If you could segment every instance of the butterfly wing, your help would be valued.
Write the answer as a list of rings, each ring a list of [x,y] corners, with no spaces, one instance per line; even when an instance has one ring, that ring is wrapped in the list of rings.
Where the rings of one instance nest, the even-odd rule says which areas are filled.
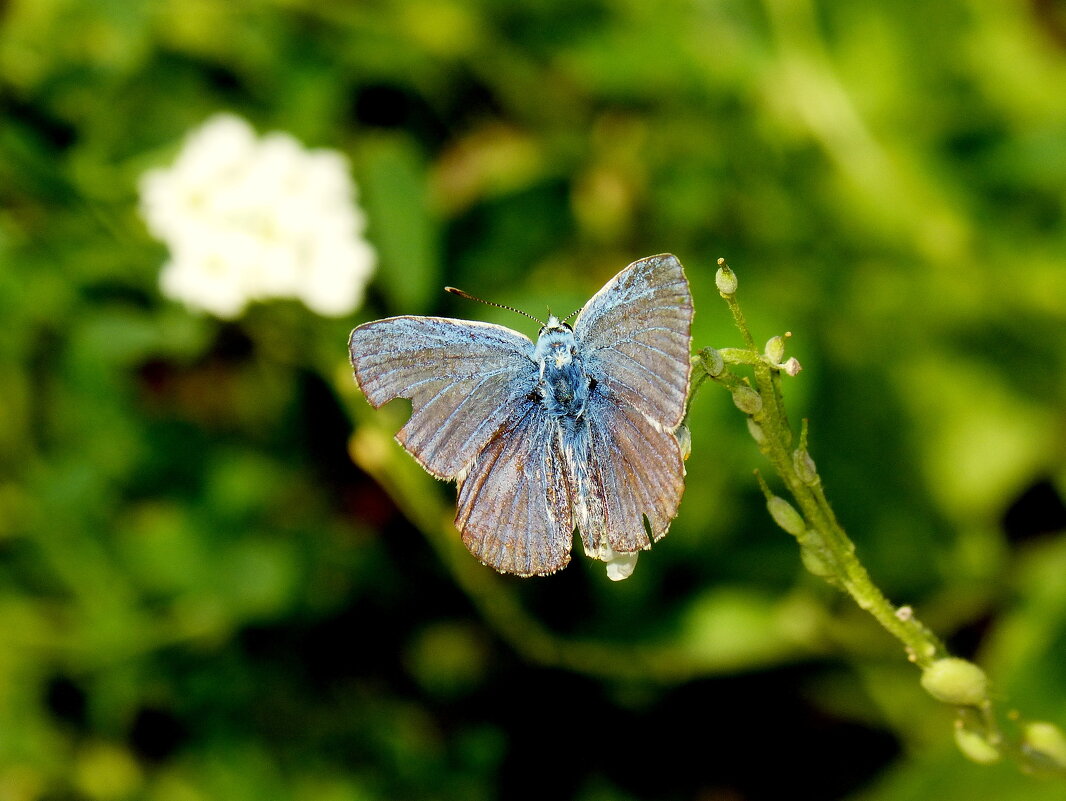
[[[677,511],[684,487],[684,462],[674,432],[684,415],[690,372],[692,297],[680,263],[671,255],[659,255],[632,263],[603,287],[584,308],[573,326],[590,376],[595,380],[586,411],[589,427],[587,479],[574,487],[581,495],[579,508],[584,509],[582,535],[586,549],[595,554],[605,542],[615,551],[633,552],[664,536]]]
[[[434,317],[402,316],[365,323],[351,332],[348,349],[357,382],[372,406],[378,407],[400,396],[412,400],[412,417],[395,437],[432,475],[445,480],[462,476],[482,449],[535,388],[539,372],[532,360],[533,344],[527,337],[504,327],[491,324]]]
[[[574,526],[571,496],[571,483],[560,451],[557,420],[548,416],[539,401],[530,399],[516,408],[500,431],[489,441],[464,479],[460,482],[456,523],[468,548],[478,559],[499,571],[525,576],[550,574],[564,567],[569,562]]]
[[[671,254],[649,257],[632,263],[613,278],[586,304],[574,324],[574,332],[586,362],[586,369],[600,382],[605,382],[609,393],[665,428],[674,430],[683,419],[690,375],[691,327],[693,304],[688,282],[679,261]]]
[[[587,518],[581,531],[586,550],[594,555],[605,542],[616,552],[630,552],[642,549],[664,536],[677,512],[684,488],[684,465],[679,444],[671,431],[662,429],[626,403],[617,403],[604,393],[593,391],[589,401],[588,479],[581,488]],[[651,533],[644,527],[645,517]]]

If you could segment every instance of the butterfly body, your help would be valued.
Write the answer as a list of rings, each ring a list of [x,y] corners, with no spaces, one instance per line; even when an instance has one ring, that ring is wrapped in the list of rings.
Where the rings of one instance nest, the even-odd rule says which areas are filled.
[[[691,296],[680,263],[668,254],[637,261],[621,272],[587,303],[572,327],[551,315],[534,343],[526,337],[502,326],[444,318],[404,316],[366,323],[352,331],[349,348],[357,382],[375,407],[400,396],[412,399],[412,416],[396,438],[433,476],[458,481],[458,507],[456,523],[470,552],[497,570],[524,575],[552,573],[568,563],[574,530],[579,530],[586,553],[597,558],[638,552],[665,534],[677,510],[683,488],[684,464],[674,432],[683,416],[690,369]]]
[[[577,420],[582,416],[590,387],[590,379],[585,370],[583,360],[571,328],[552,316],[540,333],[533,357],[539,368],[539,378],[538,393],[542,399],[546,413],[553,417]]]

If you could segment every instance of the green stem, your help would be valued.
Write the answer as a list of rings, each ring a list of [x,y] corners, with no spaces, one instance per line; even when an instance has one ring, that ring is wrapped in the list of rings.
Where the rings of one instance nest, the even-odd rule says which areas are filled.
[[[855,554],[855,546],[836,518],[819,480],[811,484],[802,480],[796,471],[792,449],[792,432],[783,408],[775,370],[763,362],[755,367],[755,384],[763,400],[763,410],[752,417],[766,435],[758,447],[767,457],[797,503],[810,529],[815,533],[818,545],[829,554],[839,582],[860,607],[868,612],[891,634],[904,644],[909,659],[923,669],[946,654],[944,646],[910,611],[894,606],[874,583]]]
[[[782,392],[782,370],[794,376],[799,364],[775,363],[783,357],[783,338],[771,340],[766,353],[759,352],[736,297],[737,278],[722,259],[716,282],[747,347],[703,350],[695,357],[691,395],[709,378],[732,393],[736,406],[748,414],[752,433],[758,446],[788,490],[799,511],[782,498],[775,497],[760,475],[759,480],[774,520],[799,541],[808,568],[845,591],[889,633],[902,643],[909,659],[924,671],[950,656],[941,640],[915,616],[910,606],[895,607],[878,587],[856,555],[855,546],[834,514],[807,448],[807,423],[802,423],[798,447],[786,412]],[[1006,738],[991,697],[983,689],[979,696],[960,705],[956,739],[963,751],[976,761],[987,762],[1007,755],[1019,761],[1027,770],[1066,775],[1066,760],[1054,756],[1060,750],[1066,753],[1066,738],[1055,727],[1040,729],[1040,736],[1054,741],[1051,746]],[[751,378],[737,376],[732,370],[733,366],[751,369]],[[975,666],[967,672],[981,673]]]
[[[762,408],[750,416],[763,432],[758,448],[766,456],[799,507],[807,526],[803,544],[816,549],[823,557],[827,556],[836,581],[855,601],[904,645],[910,660],[923,668],[946,655],[946,649],[936,636],[915,617],[909,607],[895,607],[873,581],[855,553],[854,544],[836,518],[816,473],[805,481],[796,471],[793,447],[793,432],[789,423],[782,396],[780,368],[759,352],[734,291],[721,293],[748,348],[726,348],[718,351],[726,365],[740,365],[753,367],[754,387],[762,401]],[[727,369],[712,379],[732,390],[743,383]],[[708,375],[703,359],[696,358],[696,362],[703,367],[702,374],[693,379],[693,393]],[[730,270],[723,260],[718,261],[723,270]],[[805,430],[800,445],[805,446]]]
[[[726,302],[733,316],[735,323],[746,343],[750,352],[754,352],[758,356],[756,343],[747,325],[746,320],[734,293],[726,293],[724,292],[720,294]],[[729,269],[724,261],[720,259],[719,264],[724,268]]]

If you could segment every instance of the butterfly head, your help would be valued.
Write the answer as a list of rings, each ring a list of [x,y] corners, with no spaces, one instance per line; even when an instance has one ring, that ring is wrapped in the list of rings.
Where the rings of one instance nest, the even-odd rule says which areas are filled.
[[[541,324],[533,359],[539,363],[542,377],[546,366],[550,366],[559,371],[569,368],[577,360],[578,351],[573,328],[565,321],[580,313],[581,307],[562,319],[550,312],[546,323],[514,307],[482,300],[454,287],[444,287],[447,292],[472,300],[516,312]]]
[[[547,334],[552,333],[568,333],[572,336],[573,332],[573,328],[553,314],[549,314],[548,320],[543,325],[539,332],[539,336],[543,337]]]
[[[561,370],[571,364],[577,353],[576,343],[572,327],[554,315],[549,315],[548,320],[540,330],[534,358],[543,365],[548,364],[557,370]]]

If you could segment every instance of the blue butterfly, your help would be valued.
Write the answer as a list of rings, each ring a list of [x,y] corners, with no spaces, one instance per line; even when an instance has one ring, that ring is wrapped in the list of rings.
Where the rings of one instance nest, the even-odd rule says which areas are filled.
[[[612,278],[581,310],[572,327],[552,314],[542,326],[536,344],[522,334],[496,324],[435,317],[401,316],[366,323],[351,331],[349,351],[357,383],[374,408],[400,397],[412,400],[411,418],[395,437],[432,476],[459,484],[456,525],[472,555],[498,571],[524,576],[554,573],[569,562],[574,530],[578,529],[587,555],[604,560],[630,556],[627,576],[637,552],[664,536],[678,508],[684,487],[684,457],[674,432],[683,420],[690,376],[692,296],[680,262],[670,254],[635,261]]]

